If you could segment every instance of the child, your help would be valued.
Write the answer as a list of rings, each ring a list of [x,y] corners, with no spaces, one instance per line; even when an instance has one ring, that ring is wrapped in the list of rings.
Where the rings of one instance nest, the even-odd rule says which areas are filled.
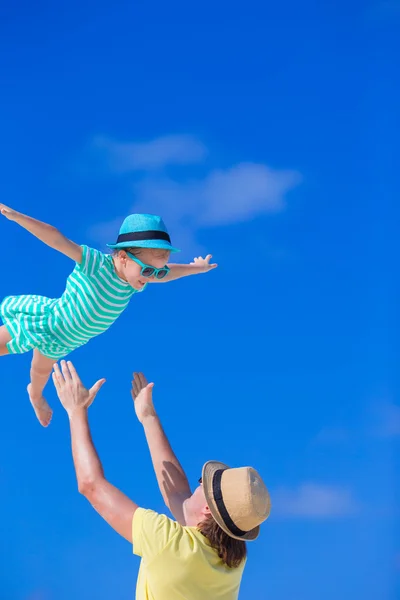
[[[180,251],[173,247],[163,220],[159,216],[144,214],[132,214],[124,220],[116,243],[107,245],[114,250],[112,255],[72,242],[54,227],[18,212],[0,203],[0,214],[17,223],[49,246],[63,253],[75,262],[76,266],[67,280],[65,291],[61,298],[53,299],[35,295],[7,296],[0,305],[0,315],[4,323],[0,328],[0,355],[17,354],[33,350],[28,394],[39,422],[45,427],[51,422],[52,410],[42,395],[55,362],[108,329],[128,305],[133,295],[144,290],[148,283],[165,282],[189,275],[203,273],[215,268],[217,264],[210,264],[211,255],[197,258],[189,265],[166,264],[170,254]]]

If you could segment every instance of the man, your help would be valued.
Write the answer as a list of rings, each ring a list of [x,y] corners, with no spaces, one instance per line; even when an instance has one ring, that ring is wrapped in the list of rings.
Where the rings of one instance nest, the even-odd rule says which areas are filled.
[[[250,467],[230,468],[222,463],[210,461],[203,466],[200,484],[192,495],[186,476],[167,439],[153,405],[152,396],[153,383],[148,384],[143,374],[135,372],[132,384],[132,393],[136,414],[144,429],[158,483],[165,502],[176,520],[140,507],[106,480],[101,463],[91,439],[87,411],[105,380],[99,380],[89,391],[83,386],[71,362],[61,361],[61,369],[55,364],[53,378],[59,399],[69,415],[73,457],[79,490],[88,500],[96,511],[121,535],[133,544],[133,552],[142,558],[137,583],[137,600],[233,600],[237,598],[246,558],[246,542],[257,538],[260,524],[268,518],[270,510],[270,500],[268,492],[258,473]]]

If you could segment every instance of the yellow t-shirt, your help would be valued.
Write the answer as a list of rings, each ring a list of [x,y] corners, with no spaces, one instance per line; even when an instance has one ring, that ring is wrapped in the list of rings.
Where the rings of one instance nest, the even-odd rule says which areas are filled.
[[[132,524],[133,553],[142,558],[138,577],[136,592],[136,600],[237,600],[245,562],[238,568],[230,568],[224,564],[197,528],[183,526],[165,516],[150,510],[139,508],[135,512]]]

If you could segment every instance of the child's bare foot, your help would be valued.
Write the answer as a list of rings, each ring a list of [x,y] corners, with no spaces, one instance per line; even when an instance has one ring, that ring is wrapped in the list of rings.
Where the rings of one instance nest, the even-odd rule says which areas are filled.
[[[31,395],[31,384],[29,384],[27,388],[30,400],[36,415],[40,423],[43,427],[47,427],[51,420],[53,412],[52,410],[43,396],[39,398],[35,397]]]

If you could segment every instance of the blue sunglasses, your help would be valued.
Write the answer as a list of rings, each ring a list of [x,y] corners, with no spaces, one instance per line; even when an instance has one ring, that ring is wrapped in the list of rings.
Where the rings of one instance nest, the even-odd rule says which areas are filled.
[[[153,276],[157,279],[162,279],[166,277],[170,271],[170,268],[166,265],[160,269],[158,269],[150,265],[145,265],[147,264],[141,262],[138,258],[129,252],[127,252],[131,260],[138,264],[141,268],[141,275],[146,278],[149,278]]]

